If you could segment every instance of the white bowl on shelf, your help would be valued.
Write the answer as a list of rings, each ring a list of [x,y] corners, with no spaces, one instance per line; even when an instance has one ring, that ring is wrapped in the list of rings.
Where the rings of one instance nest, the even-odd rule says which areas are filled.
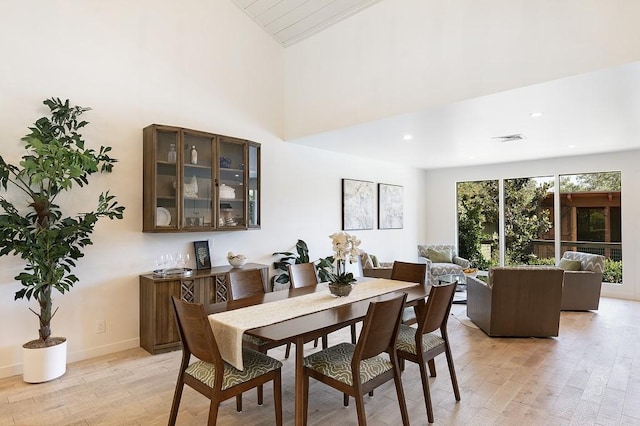
[[[228,261],[231,266],[235,268],[240,268],[246,264],[248,259],[244,258],[232,257],[234,258],[229,258]]]

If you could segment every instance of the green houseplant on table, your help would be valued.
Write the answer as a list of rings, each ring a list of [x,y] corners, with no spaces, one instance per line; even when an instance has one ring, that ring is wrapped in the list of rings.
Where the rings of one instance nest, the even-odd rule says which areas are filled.
[[[22,138],[26,151],[17,165],[9,164],[0,155],[0,183],[6,192],[9,184],[26,198],[26,204],[11,201],[0,196],[0,256],[13,254],[23,259],[26,264],[23,272],[14,278],[23,285],[15,294],[15,300],[34,298],[39,304],[39,313],[29,308],[39,319],[39,339],[23,344],[23,379],[28,382],[42,382],[58,377],[66,372],[66,338],[51,336],[50,322],[57,311],[52,309],[52,294],[54,289],[63,294],[71,289],[78,279],[72,272],[77,260],[84,256],[82,249],[92,243],[90,236],[99,218],[122,219],[124,209],[108,191],[100,194],[95,211],[65,216],[56,201],[58,195],[76,186],[82,187],[88,183],[88,176],[97,172],[111,172],[116,159],[109,157],[110,147],[101,146],[97,152],[85,147],[85,142],[79,132],[88,123],[79,117],[90,108],[70,106],[68,99],[64,102],[57,98],[51,98],[42,102],[50,109],[50,117],[42,117],[36,121],[29,134]],[[32,365],[30,361],[47,362],[39,356],[43,353],[52,353],[63,361],[63,365],[50,366]]]

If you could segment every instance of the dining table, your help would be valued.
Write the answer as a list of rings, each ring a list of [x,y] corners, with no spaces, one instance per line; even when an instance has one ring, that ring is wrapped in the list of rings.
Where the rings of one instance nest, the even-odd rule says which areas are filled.
[[[424,302],[429,292],[429,287],[420,284],[379,278],[360,277],[354,285],[355,289],[351,294],[332,303],[327,301],[324,296],[330,293],[326,282],[319,285],[266,293],[237,300],[217,303],[208,306],[207,311],[218,346],[222,346],[218,338],[221,334],[220,328],[216,326],[216,317],[231,325],[235,322],[245,323],[244,319],[248,317],[253,319],[259,317],[254,310],[261,305],[270,304],[266,308],[273,312],[286,310],[291,311],[290,317],[280,317],[273,320],[265,317],[263,321],[252,320],[240,327],[239,337],[245,334],[276,343],[295,343],[295,425],[304,425],[304,344],[316,338],[363,320],[372,301],[380,300],[396,294],[407,293],[407,305],[415,307],[418,311],[424,307]],[[233,365],[239,361],[233,358],[235,351],[229,351],[226,346],[221,352],[225,360]],[[305,300],[322,300],[317,307],[312,303],[301,303]],[[224,346],[235,345],[225,335]],[[305,308],[291,309],[293,303]],[[370,288],[384,289],[371,292]],[[233,311],[233,315],[227,314]]]

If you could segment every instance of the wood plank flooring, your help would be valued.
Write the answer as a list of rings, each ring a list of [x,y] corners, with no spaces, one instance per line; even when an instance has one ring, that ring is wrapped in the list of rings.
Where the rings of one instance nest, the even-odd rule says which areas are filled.
[[[436,425],[640,425],[640,302],[603,298],[598,312],[562,312],[560,337],[547,339],[517,338],[489,338],[466,320],[464,305],[454,305],[449,323],[449,329],[462,400],[455,402],[443,354],[437,358],[438,377],[430,379]],[[34,385],[24,383],[20,376],[0,379],[0,425],[163,425],[167,423],[181,352],[152,356],[139,348],[71,364],[64,376],[49,383]],[[344,409],[341,394],[319,383],[311,381],[309,425],[357,425],[355,403]],[[272,391],[270,386],[265,389],[265,404],[257,407],[255,390],[244,395],[244,412],[236,413],[233,399],[222,404],[219,419],[220,425],[274,425]],[[393,385],[389,383],[376,390],[374,397],[365,396],[368,424],[375,426],[400,424],[400,416]],[[403,380],[411,424],[427,425],[418,368],[408,362]],[[209,401],[186,386],[178,419],[178,425],[205,425]],[[293,425],[293,359],[283,361],[283,391],[285,424]],[[348,328],[330,335],[330,345],[349,338]],[[284,348],[269,351],[275,358],[284,359]],[[312,345],[307,345],[307,352],[313,351]]]

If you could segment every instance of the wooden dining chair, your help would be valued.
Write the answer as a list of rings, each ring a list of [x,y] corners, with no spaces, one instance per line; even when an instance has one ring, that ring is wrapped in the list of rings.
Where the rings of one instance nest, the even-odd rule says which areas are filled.
[[[172,295],[172,303],[182,347],[182,359],[169,418],[169,425],[175,425],[184,385],[186,384],[211,400],[207,425],[216,425],[219,403],[235,396],[238,411],[241,411],[241,396],[243,392],[273,380],[274,407],[277,426],[282,424],[281,362],[266,355],[249,349],[243,349],[243,359],[244,369],[241,371],[223,361],[210,324],[202,304],[187,303]],[[190,363],[192,355],[197,358],[196,362]]]
[[[401,379],[401,373],[395,348],[395,344],[401,319],[401,315],[407,295],[403,294],[382,301],[370,303],[357,344],[353,344],[344,342],[310,355],[304,358],[304,378],[303,382],[304,394],[303,403],[305,424],[308,413],[309,397],[309,382],[311,377],[344,393],[344,405],[347,406],[349,395],[355,399],[359,425],[366,425],[363,395],[393,378],[395,384],[403,425],[409,425],[408,416]],[[380,354],[387,352],[388,357]]]
[[[258,295],[265,295],[263,276],[260,270],[256,269],[251,269],[247,270],[241,269],[237,269],[227,273],[226,280],[229,300],[237,300]],[[266,354],[268,350],[286,344],[285,358],[288,358],[290,350],[291,342],[274,342],[262,339],[251,335],[243,334],[243,347],[244,347]],[[259,406],[263,404],[263,391],[262,386],[257,386],[257,397]],[[242,404],[241,399],[239,404]]]
[[[315,266],[313,263],[307,262],[308,263],[292,264],[288,265],[288,269],[290,282],[293,288],[298,288],[313,285],[317,285],[319,280]],[[351,324],[351,335],[352,343],[356,343],[356,328],[355,324]],[[327,347],[328,343],[327,335],[322,337],[322,348],[324,349]],[[317,338],[314,343],[314,347],[317,347]]]
[[[400,325],[396,346],[402,367],[404,367],[404,360],[413,362],[419,365],[428,420],[429,423],[434,423],[434,418],[427,374],[426,363],[428,363],[432,378],[436,376],[434,358],[441,353],[445,353],[456,401],[460,401],[460,395],[451,351],[447,331],[447,323],[456,286],[456,282],[431,287],[425,306],[419,312],[417,324],[417,328],[411,327],[405,324]],[[433,332],[440,330],[439,335]]]
[[[416,282],[425,285],[426,273],[426,264],[422,263],[413,263],[397,261],[394,261],[390,279],[411,282]],[[417,321],[415,311],[413,307],[406,307],[403,312],[403,324],[410,325],[415,324]]]
[[[298,288],[310,286],[318,284],[318,276],[315,267],[313,263],[307,262],[308,263],[289,264],[288,267],[289,280],[292,288]],[[327,336],[326,334],[322,336],[322,347],[324,350],[327,346]],[[290,354],[291,345],[288,343],[285,354],[285,358],[288,358]],[[318,347],[318,337],[314,341],[314,347]]]

